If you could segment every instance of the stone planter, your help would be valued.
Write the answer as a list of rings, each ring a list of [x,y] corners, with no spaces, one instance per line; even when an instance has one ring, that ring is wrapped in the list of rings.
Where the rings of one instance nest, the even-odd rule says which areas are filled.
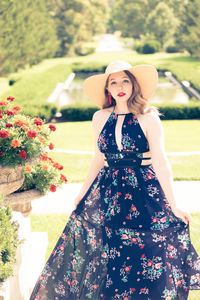
[[[1,167],[0,165],[0,194],[5,195],[7,195],[14,192],[15,191],[20,188],[24,181],[25,176],[24,178],[23,170],[24,166],[20,166],[22,165],[18,166],[14,167],[16,168],[8,167]]]
[[[39,191],[35,189],[33,189],[29,190],[15,193],[9,195],[4,199],[4,203],[9,204],[11,207],[13,211],[17,211],[22,213],[24,217],[28,217],[30,214],[32,209],[31,202],[31,201],[43,196]]]
[[[23,173],[24,166],[35,163],[39,162],[40,160],[41,155],[40,154],[26,161],[27,162],[23,165],[18,165],[14,167],[9,167],[5,166],[5,167],[0,166],[0,195],[4,195],[4,196],[12,193],[20,188],[24,181],[25,177]]]

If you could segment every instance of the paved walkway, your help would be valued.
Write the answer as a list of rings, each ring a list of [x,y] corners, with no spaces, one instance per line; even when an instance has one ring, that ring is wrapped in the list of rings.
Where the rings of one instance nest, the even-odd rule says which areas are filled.
[[[71,213],[74,208],[74,200],[80,189],[81,189],[82,183],[67,183],[62,189],[58,189],[55,193],[50,193],[38,199],[32,201],[32,210],[31,214],[46,214],[67,213]],[[177,205],[182,209],[191,212],[200,212],[200,181],[174,181],[174,190],[176,198]]]
[[[96,50],[96,52],[117,52],[126,51],[123,44],[117,39],[117,37],[112,34],[103,34],[102,37]]]

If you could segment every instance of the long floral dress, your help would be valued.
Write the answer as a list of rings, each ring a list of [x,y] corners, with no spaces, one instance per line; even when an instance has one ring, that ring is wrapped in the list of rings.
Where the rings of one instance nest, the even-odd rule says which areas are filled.
[[[98,138],[98,147],[105,156],[108,166],[104,166],[99,172],[75,210],[71,214],[68,221],[37,282],[29,300],[73,300],[77,299],[108,300],[186,300],[190,289],[200,289],[200,260],[190,240],[189,226],[174,215],[168,203],[151,164],[145,166],[141,164],[143,153],[149,151],[149,145],[136,116],[131,113],[125,114],[123,121],[121,133],[121,140],[122,150],[119,150],[115,137],[115,129],[118,118],[118,114],[113,111],[109,116]]]

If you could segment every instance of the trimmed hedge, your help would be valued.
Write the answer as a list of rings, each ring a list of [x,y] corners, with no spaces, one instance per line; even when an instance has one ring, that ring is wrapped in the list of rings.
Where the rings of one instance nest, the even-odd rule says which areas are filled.
[[[94,113],[98,110],[99,110],[99,107],[95,106],[89,104],[84,106],[83,105],[79,105],[75,104],[77,105],[70,105],[66,106],[61,109],[62,116],[65,121],[85,121],[92,120],[92,117]]]
[[[155,106],[158,107],[158,108],[161,114],[163,114],[159,117],[164,120],[187,119],[200,119],[200,102],[191,102],[188,104],[160,104]],[[64,121],[85,121],[92,120],[92,117],[95,111],[99,110],[100,108],[96,106],[88,105],[82,106],[84,105],[70,105],[63,107],[61,110],[62,116]]]
[[[200,100],[198,104],[198,102],[191,102],[187,104],[179,104],[179,103],[156,105],[159,109],[159,111],[164,115],[160,117],[162,118],[161,119],[167,120],[171,120],[180,119],[180,120],[187,119],[200,119]]]
[[[37,116],[41,118],[46,121],[50,121],[52,117],[53,116],[55,115],[57,111],[57,107],[55,104],[51,104],[49,103],[50,104],[30,105],[32,106],[25,105],[21,106],[23,107],[23,113],[32,117],[36,117]]]

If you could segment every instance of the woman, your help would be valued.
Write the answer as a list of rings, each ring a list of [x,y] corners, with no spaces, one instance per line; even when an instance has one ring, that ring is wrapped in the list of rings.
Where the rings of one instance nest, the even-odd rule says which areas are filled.
[[[37,282],[30,299],[45,300],[67,299],[96,300],[100,299],[147,300],[186,300],[190,289],[200,289],[200,260],[190,240],[189,225],[191,218],[189,214],[177,208],[174,195],[172,173],[164,150],[163,129],[156,109],[148,106],[148,100],[156,89],[158,78],[157,70],[151,65],[141,65],[133,67],[128,63],[123,61],[117,61],[110,64],[107,68],[105,74],[91,76],[84,81],[84,89],[89,98],[103,108],[95,113],[92,122],[95,134],[95,154],[87,177],[79,194],[75,200],[76,209],[72,213],[62,234],[58,241]]]

